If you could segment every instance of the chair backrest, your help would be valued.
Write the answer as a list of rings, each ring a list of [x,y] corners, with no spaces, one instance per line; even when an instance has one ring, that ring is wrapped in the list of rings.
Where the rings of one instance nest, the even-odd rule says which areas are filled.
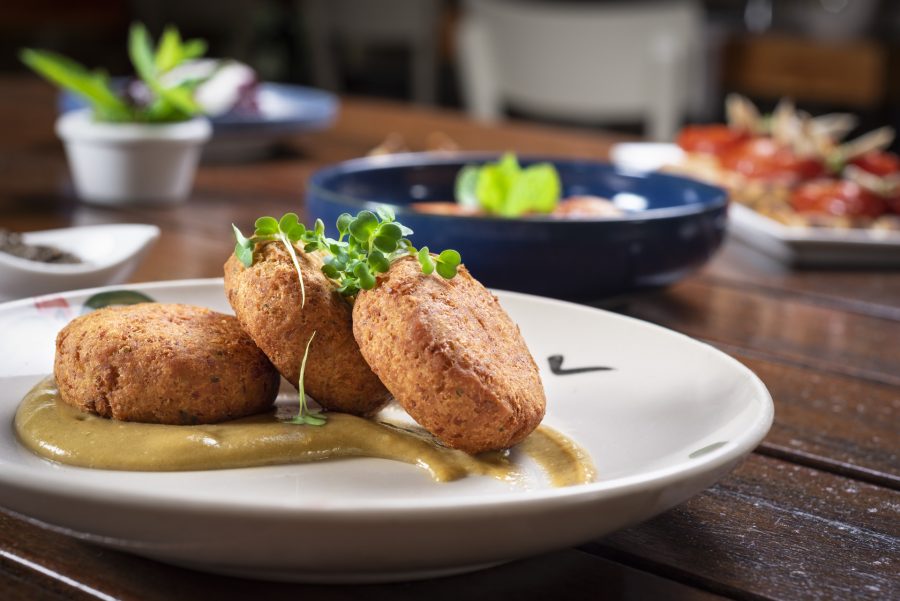
[[[303,0],[302,7],[307,36],[311,51],[313,74],[317,86],[337,91],[341,91],[339,63],[334,54],[334,41],[339,40],[363,46],[382,43],[402,45],[411,51],[410,76],[414,101],[425,104],[434,104],[437,93],[437,78],[438,28],[442,7],[442,0]]]
[[[581,120],[647,120],[652,138],[670,138],[684,110],[692,76],[689,67],[701,62],[702,13],[696,2],[561,3],[506,0],[468,0],[459,32],[459,49],[464,98],[472,115],[484,119],[498,119],[505,103],[543,116]]]

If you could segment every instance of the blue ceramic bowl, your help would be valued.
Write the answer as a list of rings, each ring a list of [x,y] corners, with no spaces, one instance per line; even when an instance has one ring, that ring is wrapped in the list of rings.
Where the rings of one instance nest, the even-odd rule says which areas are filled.
[[[608,198],[627,212],[624,217],[590,219],[534,217],[516,219],[436,215],[417,212],[408,206],[412,202],[453,200],[455,176],[463,166],[497,159],[497,155],[443,155],[420,153],[355,159],[327,167],[311,175],[307,191],[307,217],[323,219],[331,236],[336,234],[335,221],[342,212],[352,213],[381,204],[393,205],[399,221],[416,231],[411,239],[418,248],[427,245],[435,253],[448,247],[458,250],[472,275],[490,287],[578,301],[592,301],[635,290],[671,284],[707,261],[722,242],[726,224],[727,195],[723,190],[685,178],[656,173],[631,173],[597,161],[525,157],[519,160],[524,165],[547,160],[557,166],[563,185],[563,196],[588,194]]]

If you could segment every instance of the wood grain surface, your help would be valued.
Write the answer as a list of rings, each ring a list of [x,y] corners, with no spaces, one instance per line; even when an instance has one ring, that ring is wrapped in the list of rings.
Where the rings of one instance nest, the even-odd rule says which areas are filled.
[[[730,240],[707,266],[674,287],[615,300],[613,308],[709,342],[753,369],[769,387],[776,404],[775,425],[757,452],[723,481],[686,503],[649,521],[584,546],[464,576],[396,585],[329,587],[256,582],[197,573],[89,545],[6,514],[0,514],[0,599],[222,599],[257,598],[373,599],[707,599],[721,596],[743,599],[900,599],[900,271],[844,270],[793,271]],[[344,99],[338,123],[328,131],[287,140],[271,159],[245,164],[203,164],[189,203],[172,209],[133,208],[116,210],[84,206],[75,199],[61,149],[53,134],[54,97],[51,89],[30,79],[0,79],[0,226],[24,231],[95,223],[146,222],[162,226],[162,237],[133,277],[134,281],[221,276],[221,265],[234,246],[226,224],[249,226],[256,216],[302,210],[306,177],[320,165],[359,156],[394,132],[402,132],[410,149],[423,149],[434,132],[443,132],[466,150],[499,150],[603,158],[619,137],[518,123],[483,126],[455,113],[361,99]]]

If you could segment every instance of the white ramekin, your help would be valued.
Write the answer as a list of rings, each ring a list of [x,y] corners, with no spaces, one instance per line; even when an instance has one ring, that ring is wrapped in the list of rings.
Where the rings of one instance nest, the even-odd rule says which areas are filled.
[[[158,124],[128,123],[107,123],[95,121],[89,108],[64,113],[56,122],[56,132],[64,142],[78,197],[87,202],[109,205],[129,203],[170,203],[184,200],[189,194],[203,143],[209,139],[212,129],[208,119],[200,117],[181,122]]]

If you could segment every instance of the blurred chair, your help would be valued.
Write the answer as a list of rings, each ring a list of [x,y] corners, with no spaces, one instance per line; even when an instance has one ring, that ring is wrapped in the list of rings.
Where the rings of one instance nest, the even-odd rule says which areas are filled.
[[[437,89],[438,43],[438,25],[443,6],[442,0],[304,0],[302,6],[312,53],[313,76],[317,86],[340,92],[341,75],[334,47],[336,42],[366,47],[376,44],[400,45],[409,49],[411,58],[410,73],[413,101],[424,104],[435,104]]]
[[[704,91],[703,12],[695,1],[675,1],[600,3],[567,3],[506,0],[467,0],[458,32],[458,48],[463,98],[470,115],[483,120],[499,120],[506,104],[536,116],[590,122],[644,122],[646,136],[655,140],[672,140],[692,97],[699,105]]]

